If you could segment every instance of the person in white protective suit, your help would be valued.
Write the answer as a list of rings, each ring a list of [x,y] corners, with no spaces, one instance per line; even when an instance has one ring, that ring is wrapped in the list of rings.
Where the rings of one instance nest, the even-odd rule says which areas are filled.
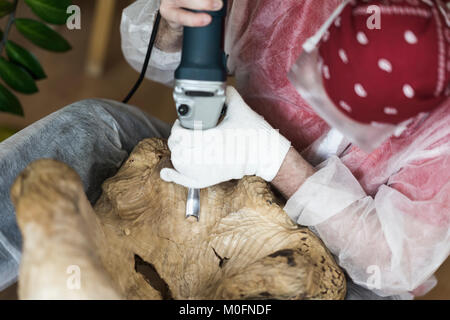
[[[397,295],[406,298],[425,294],[436,284],[434,273],[447,258],[450,251],[450,107],[449,91],[450,55],[449,2],[439,0],[342,1],[338,0],[235,0],[228,3],[225,43],[229,71],[236,77],[236,89],[230,87],[227,91],[228,114],[218,127],[201,133],[183,129],[177,120],[169,140],[174,168],[161,171],[161,178],[189,187],[201,188],[248,175],[257,175],[270,182],[288,199],[284,210],[295,222],[309,227],[318,234],[354,282],[382,296]],[[148,78],[168,85],[172,84],[174,71],[180,60],[182,25],[201,26],[208,24],[211,18],[206,14],[189,12],[183,9],[218,10],[222,5],[221,1],[199,0],[138,0],[124,11],[121,28],[123,51],[128,62],[138,71],[142,67],[152,27],[158,7],[163,18],[159,36],[146,74]],[[369,128],[387,124],[395,129],[369,152],[348,141],[345,130],[336,131],[318,115],[319,101],[326,101],[335,112]],[[295,81],[297,59],[307,51],[306,44],[318,46],[320,77],[315,86],[324,89],[326,100],[314,99]],[[385,27],[379,30],[365,29],[369,5],[376,5]],[[207,157],[199,159],[198,154],[215,155],[214,161]],[[235,139],[236,133],[241,133],[240,139]]]

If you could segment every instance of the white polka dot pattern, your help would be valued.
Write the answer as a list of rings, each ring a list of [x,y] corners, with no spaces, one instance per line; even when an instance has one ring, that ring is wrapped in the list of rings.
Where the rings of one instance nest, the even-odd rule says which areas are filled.
[[[419,114],[429,112],[438,106],[450,93],[449,79],[450,69],[450,26],[439,12],[436,0],[425,1],[421,0],[354,0],[340,13],[340,17],[328,23],[327,41],[322,41],[319,51],[323,59],[320,63],[324,87],[333,104],[350,118],[362,123],[370,123],[374,122],[398,124]],[[372,20],[372,29],[367,21],[371,16],[368,12],[369,3],[377,5],[380,9],[381,28],[376,28],[377,22]]]
[[[398,110],[396,108],[390,107],[385,107],[384,110],[385,114],[392,115],[396,115],[398,114]]]
[[[323,75],[325,79],[329,80],[331,78],[329,68],[327,65],[324,65],[323,68]]]
[[[355,84],[354,89],[355,89],[355,93],[360,97],[365,98],[367,97],[367,93],[363,86],[362,85],[358,83],[359,84]]]
[[[352,110],[352,108],[344,101],[340,101],[340,106],[345,110],[349,112],[353,111]]]
[[[404,35],[405,41],[410,44],[417,44],[418,42],[418,40],[416,36],[412,31],[408,30],[407,30]]]
[[[367,37],[364,32],[358,32],[357,35],[357,41],[362,45],[366,45],[370,42],[369,41]]]
[[[334,23],[336,27],[340,27],[341,25],[341,18],[339,17],[337,17]]]
[[[403,92],[406,97],[411,99],[414,98],[415,94],[415,92],[413,88],[409,84],[405,84],[403,87]]]
[[[393,69],[392,66],[392,64],[386,59],[381,59],[378,61],[378,65],[380,69],[389,73],[391,73]]]
[[[345,50],[341,49],[340,49],[338,53],[340,58],[341,58],[342,62],[346,63],[346,65],[349,61],[346,53]]]

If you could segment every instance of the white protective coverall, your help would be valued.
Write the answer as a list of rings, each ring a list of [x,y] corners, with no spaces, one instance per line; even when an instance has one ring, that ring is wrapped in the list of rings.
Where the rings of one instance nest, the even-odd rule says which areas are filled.
[[[317,167],[317,172],[307,180],[286,204],[285,211],[294,221],[312,228],[322,239],[354,282],[384,296],[394,295],[424,294],[435,285],[433,274],[450,253],[450,99],[429,115],[417,116],[400,136],[391,138],[369,155],[357,147],[348,143],[312,111],[288,80],[287,74],[302,51],[302,44],[317,31],[342,1],[336,0],[241,0],[230,1],[226,27],[225,51],[229,55],[228,68],[237,79],[237,89],[249,105],[282,133],[309,162]],[[150,0],[138,0],[124,11],[121,28],[123,51],[128,62],[139,72],[142,66],[159,2]],[[166,53],[155,48],[147,74],[148,78],[170,85],[180,60],[180,53]]]

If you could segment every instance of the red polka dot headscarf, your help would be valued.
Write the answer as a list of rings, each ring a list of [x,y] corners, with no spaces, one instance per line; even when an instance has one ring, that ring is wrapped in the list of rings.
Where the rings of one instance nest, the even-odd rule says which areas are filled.
[[[322,61],[322,76],[325,89],[329,97],[338,109],[352,119],[362,123],[383,123],[398,124],[422,112],[428,112],[437,107],[449,96],[450,60],[450,33],[448,16],[450,1],[434,0],[385,0],[355,1],[349,3],[331,25],[327,32],[323,35],[319,50]]]

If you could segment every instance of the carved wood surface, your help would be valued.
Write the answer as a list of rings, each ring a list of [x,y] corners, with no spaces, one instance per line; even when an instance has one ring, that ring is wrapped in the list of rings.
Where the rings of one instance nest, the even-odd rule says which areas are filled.
[[[184,218],[187,188],[162,181],[158,175],[162,168],[171,166],[170,155],[166,142],[160,139],[146,139],[138,145],[116,175],[103,183],[103,194],[94,207],[89,204],[78,175],[66,165],[52,160],[40,160],[30,165],[18,178],[11,191],[24,241],[19,284],[19,297],[25,299],[119,299],[343,299],[346,292],[344,275],[320,240],[309,229],[294,224],[281,208],[266,182],[256,177],[247,177],[201,190],[201,217],[198,223]],[[73,290],[73,277],[67,269],[79,267],[80,287]]]

